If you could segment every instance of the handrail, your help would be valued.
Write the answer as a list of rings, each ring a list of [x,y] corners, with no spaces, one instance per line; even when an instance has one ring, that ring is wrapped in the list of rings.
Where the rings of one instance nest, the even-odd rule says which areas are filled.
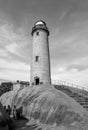
[[[72,87],[83,90],[86,91],[84,90],[88,91],[87,89],[81,86],[71,83],[65,81],[57,80],[52,80],[52,84],[55,85],[64,85],[70,87]]]

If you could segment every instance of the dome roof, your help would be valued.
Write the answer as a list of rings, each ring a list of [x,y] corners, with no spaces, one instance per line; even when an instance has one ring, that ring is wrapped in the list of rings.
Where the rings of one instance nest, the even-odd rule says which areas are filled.
[[[44,21],[40,20],[39,20],[33,25],[37,26],[35,25],[45,25],[46,27],[46,23]]]
[[[33,34],[35,31],[40,29],[46,31],[48,36],[49,36],[49,31],[47,27],[45,22],[43,20],[39,20],[34,23],[34,28],[33,26],[31,34],[33,37]]]

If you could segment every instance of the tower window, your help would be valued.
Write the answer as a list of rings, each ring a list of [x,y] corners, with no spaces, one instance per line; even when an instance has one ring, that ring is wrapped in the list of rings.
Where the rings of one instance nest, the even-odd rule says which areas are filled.
[[[39,33],[39,32],[36,33],[38,37]]]
[[[36,56],[35,59],[36,62],[40,61],[39,60],[39,56]]]

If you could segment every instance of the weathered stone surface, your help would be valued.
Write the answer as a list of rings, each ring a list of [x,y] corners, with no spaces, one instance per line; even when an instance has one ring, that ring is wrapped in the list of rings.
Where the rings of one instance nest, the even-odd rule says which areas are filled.
[[[80,106],[76,101],[69,97],[65,94],[60,91],[58,91],[51,86],[43,85],[38,85],[40,86],[27,87],[23,89],[15,90],[14,90],[3,95],[0,99],[0,100],[4,105],[9,104],[12,106],[15,104],[17,107],[18,108],[22,106],[23,106],[23,114],[29,119],[34,119],[38,121],[39,122],[46,124],[55,125],[57,126],[63,124],[65,125],[70,124],[70,125],[75,123],[76,122],[83,122],[88,119],[88,115],[87,111]]]
[[[9,116],[6,112],[0,102],[0,130],[12,130],[13,126],[13,123]]]

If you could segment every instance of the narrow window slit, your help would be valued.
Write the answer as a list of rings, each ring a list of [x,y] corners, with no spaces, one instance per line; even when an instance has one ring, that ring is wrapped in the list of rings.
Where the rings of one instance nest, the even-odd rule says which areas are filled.
[[[35,59],[36,62],[40,61],[39,60],[39,56],[36,56]]]

